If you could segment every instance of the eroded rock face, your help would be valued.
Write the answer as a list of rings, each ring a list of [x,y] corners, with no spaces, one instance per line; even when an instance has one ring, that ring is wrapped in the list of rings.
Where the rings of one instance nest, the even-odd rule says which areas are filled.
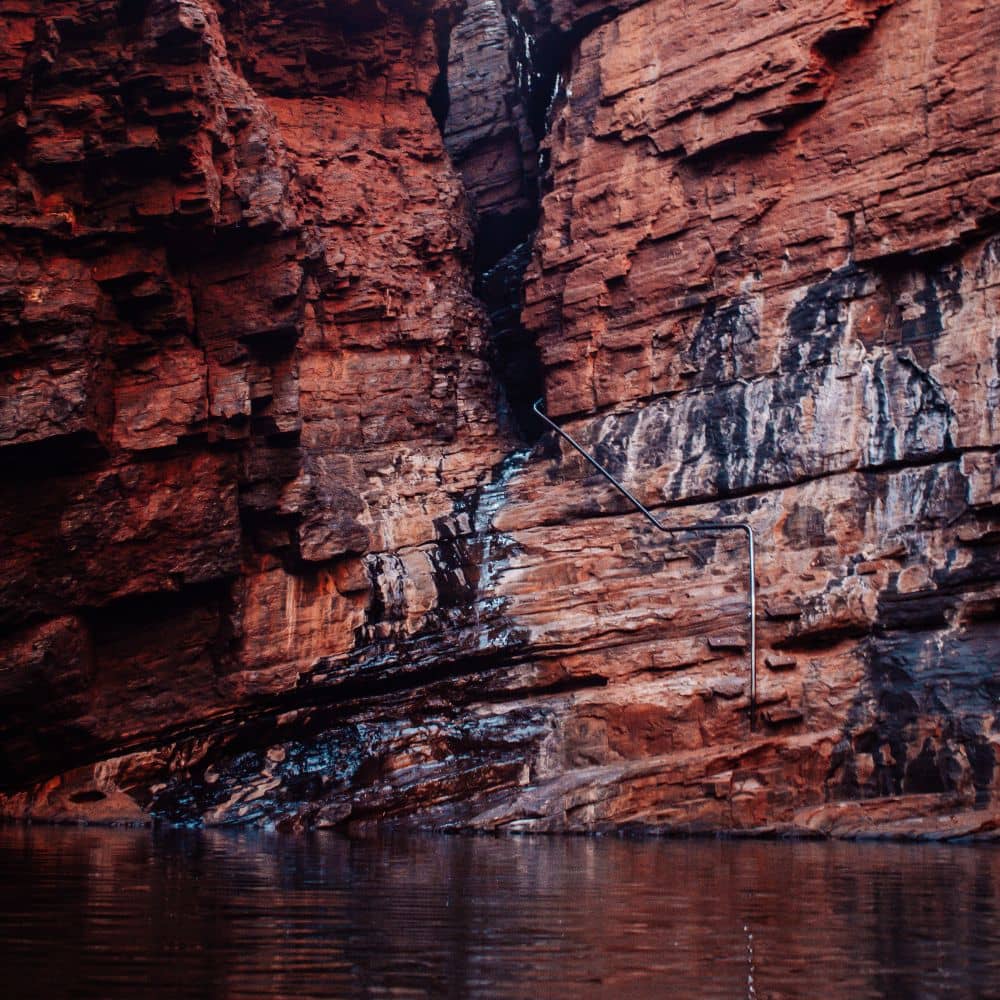
[[[781,829],[849,835],[990,835],[1000,827],[997,766],[1000,645],[1000,100],[995,69],[1000,27],[984,4],[900,0],[770,3],[487,4],[98,3],[4,5],[4,116],[0,458],[3,463],[2,661],[4,812],[33,818],[351,826],[383,821],[483,829]],[[559,88],[544,146],[541,216],[524,287],[523,343],[538,342],[542,373],[520,356],[524,381],[544,375],[548,408],[669,524],[749,520],[757,533],[760,610],[757,729],[748,720],[746,548],[739,534],[658,536],[551,436],[528,449],[499,429],[487,316],[473,293],[487,217],[532,216],[534,134],[517,60],[531,49],[550,62],[530,70]]]
[[[133,746],[161,746],[168,735],[229,726],[295,695],[302,668],[358,655],[377,675],[373,649],[467,613],[461,592],[444,599],[460,544],[437,525],[465,505],[512,446],[496,433],[494,391],[482,350],[483,320],[468,277],[471,236],[464,193],[448,159],[427,101],[437,74],[435,18],[452,16],[448,6],[255,4],[108,3],[5,6],[5,108],[2,380],[3,540],[4,784],[9,788]]]

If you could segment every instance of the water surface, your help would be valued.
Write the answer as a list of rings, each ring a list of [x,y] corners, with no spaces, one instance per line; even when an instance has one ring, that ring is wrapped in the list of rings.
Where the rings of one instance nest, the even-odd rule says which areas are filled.
[[[231,998],[390,997],[565,998],[700,997],[1000,997],[1000,850],[993,847],[733,841],[633,841],[616,839],[423,837],[349,841],[330,836],[299,837],[259,834],[56,829],[0,827],[0,997],[222,997]]]

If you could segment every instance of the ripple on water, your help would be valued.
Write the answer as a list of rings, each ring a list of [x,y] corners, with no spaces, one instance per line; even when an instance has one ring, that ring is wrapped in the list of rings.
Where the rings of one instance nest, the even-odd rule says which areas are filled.
[[[412,837],[349,841],[330,836],[294,837],[260,834],[16,828],[0,828],[0,952],[6,997],[527,997],[1000,997],[1000,851],[996,847],[709,841],[633,841],[614,839]]]

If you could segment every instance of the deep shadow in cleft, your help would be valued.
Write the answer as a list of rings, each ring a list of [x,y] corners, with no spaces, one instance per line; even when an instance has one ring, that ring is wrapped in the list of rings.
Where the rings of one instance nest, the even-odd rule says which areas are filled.
[[[531,405],[544,391],[544,371],[534,334],[521,321],[523,281],[532,253],[540,216],[541,187],[547,166],[540,147],[549,127],[553,107],[560,97],[567,59],[578,37],[560,34],[549,26],[523,22],[513,1],[498,5],[472,0],[454,24],[437,23],[439,75],[428,99],[454,165],[463,178],[473,213],[475,229],[472,266],[475,292],[489,316],[489,360],[500,390],[499,411],[501,425],[531,444],[542,434],[543,426],[534,416]],[[490,48],[489,38],[502,38],[491,59],[482,54]],[[489,85],[484,90],[481,76],[487,75]]]

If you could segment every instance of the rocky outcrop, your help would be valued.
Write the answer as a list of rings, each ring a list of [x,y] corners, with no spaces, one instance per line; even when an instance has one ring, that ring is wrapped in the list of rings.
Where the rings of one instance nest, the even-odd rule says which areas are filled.
[[[485,829],[777,830],[840,835],[992,836],[1000,826],[997,767],[1000,640],[1000,97],[991,62],[1000,42],[996,18],[973,0],[837,0],[831,3],[520,3],[316,5],[96,1],[90,4],[5,4],[4,111],[0,461],[4,461],[1,690],[4,811],[12,816],[365,826],[380,821]],[[548,409],[669,524],[748,520],[757,532],[761,658],[756,729],[748,717],[745,547],[737,534],[658,536],[550,435],[526,446],[501,429],[497,399],[544,377]],[[534,147],[552,84],[536,235]],[[522,310],[509,304],[529,251]]]
[[[511,448],[496,432],[494,390],[482,353],[482,314],[468,278],[471,237],[465,200],[426,100],[436,77],[435,22],[448,8],[343,6],[340,15],[292,4],[108,3],[6,6],[4,210],[4,341],[0,409],[3,485],[3,773],[7,788],[133,747],[160,746],[174,734],[218,729],[294,693],[302,667],[367,649],[442,617],[434,573],[447,580],[452,539],[439,551],[437,526]],[[405,588],[415,607],[408,622],[399,605]]]

